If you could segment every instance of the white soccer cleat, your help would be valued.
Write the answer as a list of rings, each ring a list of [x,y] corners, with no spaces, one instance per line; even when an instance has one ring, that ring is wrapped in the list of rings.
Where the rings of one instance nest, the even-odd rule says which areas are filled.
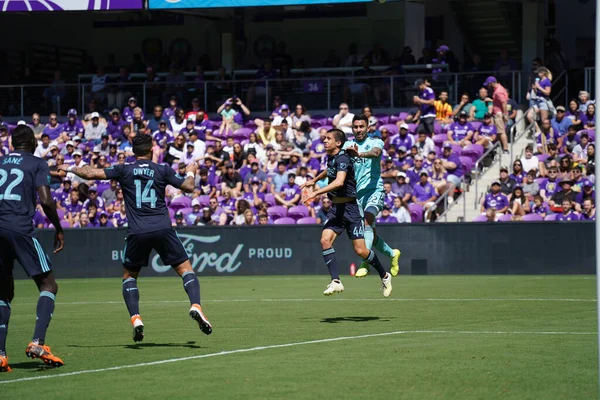
[[[390,273],[387,273],[385,277],[382,280],[382,284],[383,296],[387,298],[391,295],[392,289],[392,277]]]
[[[133,338],[134,342],[139,342],[143,340],[144,336],[144,325],[140,316],[138,315],[133,315],[135,316],[131,317],[131,321],[133,326]]]
[[[340,280],[338,281],[332,280],[328,285],[326,289],[323,293],[326,296],[330,296],[336,293],[340,293],[344,291],[344,287]]]

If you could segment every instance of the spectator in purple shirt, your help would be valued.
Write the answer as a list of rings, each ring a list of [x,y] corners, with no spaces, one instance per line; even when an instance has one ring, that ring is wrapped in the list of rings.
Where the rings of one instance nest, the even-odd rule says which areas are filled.
[[[573,211],[571,202],[569,199],[565,198],[562,202],[562,213],[557,215],[556,220],[559,221],[577,221],[579,220],[579,216]]]
[[[114,213],[112,217],[113,219],[113,224],[117,227],[126,227],[128,222],[127,217],[125,211],[125,203],[123,203],[120,208],[120,210]]]
[[[488,209],[494,209],[497,216],[503,214],[508,210],[509,206],[509,201],[507,197],[500,192],[501,186],[499,181],[492,182],[490,193],[486,194],[486,195],[482,202],[481,207],[481,214],[485,213]]]
[[[587,106],[587,110],[586,113],[581,116],[581,122],[582,124],[584,129],[594,129],[595,127],[595,104],[592,103]]]
[[[413,203],[417,204],[423,207],[425,211],[425,220],[427,223],[430,219],[429,208],[435,204],[434,203],[438,197],[435,189],[432,184],[428,182],[429,176],[428,171],[422,171],[419,176],[419,182],[413,186],[412,190],[413,192],[412,199]]]
[[[68,200],[65,200],[63,207],[65,211],[66,218],[70,220],[70,222],[75,219],[78,218],[79,214],[83,208],[82,204],[79,200],[79,193],[76,189],[70,192]]]
[[[395,197],[400,197],[404,203],[409,203],[413,193],[411,185],[406,182],[407,177],[405,172],[397,172],[396,182],[392,183],[386,182],[384,184],[384,203],[392,207]]]
[[[127,139],[123,133],[123,127],[128,123],[121,119],[121,115],[119,110],[115,108],[109,113],[110,117],[107,121],[106,131],[109,135],[111,141],[126,141]]]
[[[594,200],[595,203],[595,191],[592,183],[588,181],[588,182],[583,185],[582,191],[578,193],[575,200],[579,205],[583,204],[585,200],[590,199]]]
[[[138,107],[137,103],[137,99],[134,97],[130,97],[128,101],[128,106],[124,108],[122,116],[123,120],[130,123],[133,121],[134,117],[134,110]],[[143,121],[144,117],[143,111],[141,114],[141,118]]]
[[[558,173],[557,167],[551,167],[548,171],[548,179],[542,182],[540,186],[540,194],[544,201],[548,201],[555,193],[559,191],[559,181],[557,177]]]
[[[536,137],[537,149],[539,153],[544,154],[549,154],[547,146],[550,144],[555,144],[558,149],[562,148],[562,139],[558,132],[554,131],[551,125],[551,121],[548,119],[543,119],[542,124],[540,130],[536,133]]]
[[[409,150],[415,143],[414,137],[408,133],[408,124],[404,123],[400,125],[399,134],[394,136],[390,140],[390,144],[394,145],[398,148],[403,147]]]
[[[280,193],[276,193],[275,196],[277,203],[287,207],[291,207],[297,205],[300,199],[301,193],[299,186],[295,184],[296,175],[291,172],[288,175],[288,183],[283,185]]]
[[[166,107],[163,112],[162,118],[167,120],[175,116],[176,115],[176,111],[178,107],[178,101],[177,96],[173,95],[172,95],[169,100],[169,107]]]
[[[43,133],[47,134],[52,142],[53,141],[57,140],[60,142],[65,142],[61,136],[63,128],[63,125],[58,123],[57,113],[50,113],[49,118],[49,122],[44,128]]]
[[[493,146],[496,141],[497,137],[497,128],[493,122],[492,117],[490,113],[484,114],[483,122],[479,129],[475,134],[474,141],[478,144],[482,146],[487,149]]]
[[[386,204],[383,208],[381,214],[382,215],[375,220],[377,221],[375,222],[384,224],[393,223],[398,223],[398,221],[396,217],[391,215],[390,212],[390,206]]]
[[[101,211],[99,215],[98,224],[97,222],[96,227],[101,227],[114,228],[114,224],[110,221],[106,212],[105,211]]]
[[[470,144],[474,133],[474,129],[469,122],[467,122],[468,117],[468,113],[464,110],[459,113],[458,121],[451,124],[448,129],[447,136],[449,142],[456,145],[460,145],[463,148]]]
[[[74,109],[69,109],[67,116],[68,120],[62,126],[61,141],[64,142],[71,140],[76,136],[83,137],[84,132],[85,128],[83,124],[77,117],[77,111]]]
[[[175,138],[172,132],[168,128],[167,121],[161,120],[158,126],[158,129],[152,133],[152,137],[157,143],[161,148],[166,149],[169,144],[174,142]]]
[[[542,196],[538,195],[537,195],[535,196],[534,197],[534,204],[531,209],[531,212],[538,215],[543,218],[547,217],[548,211],[548,207],[544,204]]]
[[[593,199],[589,198],[583,201],[583,209],[581,215],[581,220],[595,220],[595,213],[596,211],[595,206],[595,202]]]
[[[464,174],[462,167],[462,163],[459,156],[453,153],[452,145],[448,142],[444,142],[443,147],[443,153],[441,158],[443,166],[448,173],[446,180],[450,185],[450,189],[456,188],[460,188],[461,184],[461,180]]]
[[[435,93],[426,83],[424,79],[418,79],[415,82],[415,87],[417,87],[420,92],[418,96],[413,96],[413,103],[419,106],[418,115],[420,119],[417,129],[417,133],[426,132],[428,136],[432,136],[434,132],[434,123],[436,116],[436,112],[434,104],[435,100]]]
[[[413,162],[413,166],[406,170],[406,175],[409,181],[409,184],[412,186],[416,185],[419,181],[419,177],[421,173],[424,169],[423,162],[423,157],[420,155],[415,155]]]

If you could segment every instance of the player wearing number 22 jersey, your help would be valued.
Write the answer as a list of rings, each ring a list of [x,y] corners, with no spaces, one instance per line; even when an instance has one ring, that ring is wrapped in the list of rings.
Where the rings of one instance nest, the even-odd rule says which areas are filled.
[[[144,334],[144,326],[139,313],[139,293],[137,285],[137,278],[142,267],[147,266],[151,251],[156,250],[165,265],[171,265],[182,278],[184,288],[188,295],[191,305],[189,313],[192,318],[197,321],[203,333],[208,334],[212,333],[212,327],[204,315],[200,303],[200,286],[185,249],[172,226],[165,200],[166,187],[170,185],[187,192],[193,192],[197,166],[193,163],[188,166],[186,178],[179,177],[170,166],[157,164],[151,161],[152,155],[152,138],[148,135],[137,135],[133,140],[133,149],[136,159],[133,163],[118,165],[104,169],[95,169],[88,166],[78,167],[60,167],[85,179],[116,179],[120,184],[123,191],[128,222],[128,234],[122,260],[124,268],[123,285],[123,296],[129,312],[133,326],[133,341],[142,341]]]

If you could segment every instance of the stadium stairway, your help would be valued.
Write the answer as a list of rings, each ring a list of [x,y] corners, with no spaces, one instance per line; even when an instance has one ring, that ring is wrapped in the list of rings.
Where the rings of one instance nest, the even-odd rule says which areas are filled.
[[[515,135],[518,139],[514,143],[512,147],[512,153],[508,155],[500,154],[502,151],[497,151],[493,164],[478,174],[472,173],[473,179],[465,192],[466,198],[466,215],[463,215],[463,199],[459,198],[450,208],[447,213],[447,222],[453,222],[461,221],[470,222],[480,214],[480,204],[483,197],[488,191],[493,181],[499,178],[501,166],[506,166],[511,172],[513,160],[523,157],[525,146],[532,141],[527,139],[527,134],[523,134],[526,128],[524,119],[520,111],[516,119],[518,121]],[[437,222],[445,222],[445,218],[441,218]]]

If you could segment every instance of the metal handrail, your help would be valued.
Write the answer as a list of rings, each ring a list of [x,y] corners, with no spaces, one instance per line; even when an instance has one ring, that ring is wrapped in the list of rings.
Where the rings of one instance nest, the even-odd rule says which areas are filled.
[[[426,211],[427,214],[431,216],[431,213],[437,209],[442,200],[446,200],[452,191],[453,193],[455,188],[453,184],[452,187],[446,190]],[[466,182],[464,174],[461,178],[462,195],[461,193],[463,203],[463,218],[466,218]],[[447,222],[447,215],[450,208],[446,201],[446,206],[443,214],[438,217],[440,218],[444,217],[444,222]]]
[[[493,146],[484,153],[475,163],[474,167],[477,172],[477,178],[475,181],[475,203],[474,208],[477,209],[477,204],[478,184],[480,179],[483,174],[480,174],[479,167],[480,163],[493,151],[501,146],[501,142],[496,142]],[[501,162],[502,156],[502,151],[499,151],[498,154],[499,155],[498,162],[502,163]],[[488,169],[492,167],[498,161],[494,160]]]
[[[519,139],[530,127],[532,124],[527,125],[521,134],[515,135],[515,132],[522,121],[527,118],[527,116],[533,108],[534,107],[529,107],[518,120],[516,120],[512,127],[510,129],[510,138],[511,142],[510,147],[510,151],[511,155],[513,154],[513,150],[515,141]],[[535,119],[534,122],[535,124]]]

